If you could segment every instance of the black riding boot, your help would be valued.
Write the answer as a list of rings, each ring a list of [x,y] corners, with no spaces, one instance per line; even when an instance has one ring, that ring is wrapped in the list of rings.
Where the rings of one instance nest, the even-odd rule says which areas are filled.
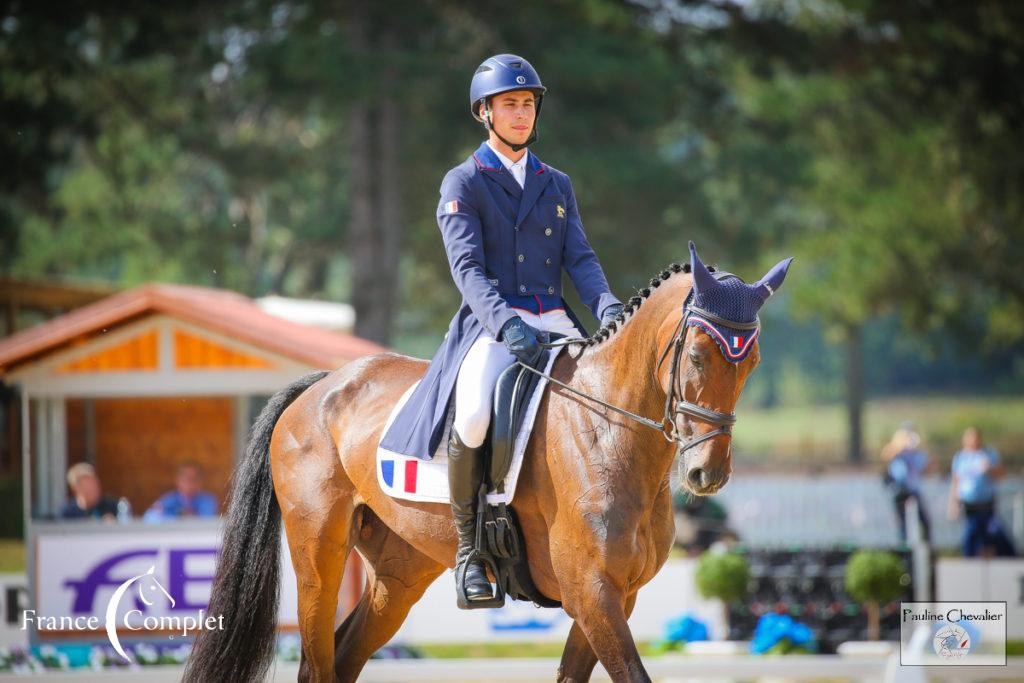
[[[448,444],[448,474],[452,511],[458,535],[458,543],[456,555],[456,574],[458,578],[458,567],[465,562],[475,546],[476,515],[475,511],[479,490],[483,480],[482,447],[472,448],[463,443],[453,426]],[[492,597],[492,589],[487,577],[485,567],[481,560],[471,560],[467,565],[465,571],[466,597],[470,600],[488,599]]]

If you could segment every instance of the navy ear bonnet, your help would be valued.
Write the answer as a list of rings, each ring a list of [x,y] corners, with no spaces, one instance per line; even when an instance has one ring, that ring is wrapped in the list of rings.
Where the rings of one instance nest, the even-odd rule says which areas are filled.
[[[700,260],[692,240],[689,244],[691,257],[691,271],[693,275],[693,287],[684,305],[689,311],[687,326],[697,326],[704,331],[716,342],[725,358],[731,362],[738,363],[747,358],[760,331],[758,312],[761,307],[783,282],[792,258],[781,261],[756,283],[750,286],[736,275],[722,271],[711,273]]]
[[[759,300],[754,301],[748,285],[735,275],[720,271],[713,274],[719,286],[706,292],[695,292],[691,294],[689,305],[711,313],[725,321],[758,324],[757,312],[763,302]],[[759,334],[759,326],[752,329],[743,329],[701,316],[702,315],[692,309],[686,325],[700,327],[716,342],[727,360],[737,363],[745,359],[753,347],[753,343]]]

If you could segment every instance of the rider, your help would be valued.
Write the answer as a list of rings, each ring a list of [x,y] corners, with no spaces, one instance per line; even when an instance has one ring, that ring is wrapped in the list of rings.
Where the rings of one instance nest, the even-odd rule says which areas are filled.
[[[538,138],[536,122],[546,90],[534,68],[523,58],[507,53],[487,58],[474,73],[470,89],[471,112],[485,127],[488,137],[471,157],[447,174],[442,185],[437,217],[455,282],[484,330],[469,348],[459,368],[455,388],[455,408],[448,449],[451,504],[458,535],[456,578],[465,564],[466,597],[472,601],[493,597],[482,561],[466,561],[474,547],[476,502],[483,477],[481,454],[490,419],[494,387],[501,373],[518,359],[532,365],[540,358],[539,330],[577,336],[581,327],[561,295],[561,270],[564,265],[584,303],[604,325],[622,312],[623,304],[611,293],[601,266],[584,233],[569,176],[541,162],[526,149]]]

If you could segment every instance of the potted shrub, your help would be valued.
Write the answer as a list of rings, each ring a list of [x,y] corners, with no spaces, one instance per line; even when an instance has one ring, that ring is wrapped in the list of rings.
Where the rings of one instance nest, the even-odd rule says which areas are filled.
[[[698,590],[705,598],[719,598],[724,604],[724,621],[726,628],[726,640],[729,633],[728,606],[731,602],[741,599],[746,595],[750,574],[748,561],[743,555],[727,552],[706,551],[699,557],[695,578]]]
[[[880,605],[890,602],[901,595],[909,579],[906,568],[900,558],[891,552],[875,550],[861,550],[854,553],[847,562],[845,573],[845,590],[850,597],[865,605],[868,615],[868,632],[870,640],[875,641],[879,640],[880,624]]]

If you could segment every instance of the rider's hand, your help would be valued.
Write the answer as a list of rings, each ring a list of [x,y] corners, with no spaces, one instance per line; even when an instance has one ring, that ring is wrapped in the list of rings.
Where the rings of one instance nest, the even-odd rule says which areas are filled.
[[[601,326],[603,327],[616,318],[621,314],[624,308],[624,305],[620,303],[615,303],[607,306],[604,311],[601,318]]]
[[[539,331],[526,323],[521,317],[517,316],[508,320],[500,330],[500,337],[510,352],[522,362],[532,366],[540,357],[542,350],[538,339]]]

